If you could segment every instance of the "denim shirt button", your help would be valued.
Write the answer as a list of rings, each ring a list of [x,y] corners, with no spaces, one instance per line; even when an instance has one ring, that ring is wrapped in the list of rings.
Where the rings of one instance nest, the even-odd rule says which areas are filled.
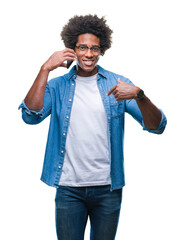
[[[69,99],[69,102],[73,101],[71,100],[73,99]]]
[[[69,119],[69,116],[67,114],[66,118]]]
[[[58,168],[61,169],[61,166],[59,164]]]
[[[63,133],[63,137],[64,136],[67,134]]]
[[[63,154],[64,152],[62,149],[61,153]]]

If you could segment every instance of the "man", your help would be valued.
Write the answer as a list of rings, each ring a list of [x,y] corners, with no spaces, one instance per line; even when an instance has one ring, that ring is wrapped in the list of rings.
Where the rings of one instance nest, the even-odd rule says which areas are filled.
[[[165,115],[146,97],[143,90],[133,85],[129,79],[104,69],[97,64],[100,55],[104,55],[105,51],[111,47],[111,38],[112,30],[108,27],[104,18],[99,18],[95,15],[88,15],[84,16],[76,16],[70,19],[61,32],[61,36],[67,49],[56,52],[43,64],[36,79],[20,107],[22,111],[23,120],[29,124],[37,124],[44,120],[47,116],[51,115],[49,131],[41,180],[49,185],[57,188],[56,197],[56,227],[58,239],[67,240],[83,240],[85,228],[89,215],[91,227],[90,240],[111,240],[115,239],[121,205],[122,193],[122,188],[125,184],[124,173],[123,141],[124,135],[124,115],[127,111],[142,125],[143,129],[153,133],[160,134],[164,131],[166,123]],[[49,72],[61,66],[67,68],[66,60],[76,61],[76,65],[66,74],[47,82]]]

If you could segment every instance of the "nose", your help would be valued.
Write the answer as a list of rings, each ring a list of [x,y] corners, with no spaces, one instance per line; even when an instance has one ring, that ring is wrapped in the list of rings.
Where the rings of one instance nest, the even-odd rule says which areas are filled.
[[[85,54],[86,57],[90,58],[94,55],[93,54],[90,48],[88,48]]]

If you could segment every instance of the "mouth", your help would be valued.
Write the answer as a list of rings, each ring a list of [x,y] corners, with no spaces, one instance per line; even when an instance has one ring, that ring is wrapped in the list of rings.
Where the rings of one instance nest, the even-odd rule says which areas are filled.
[[[83,60],[83,63],[87,66],[92,66],[94,64],[94,60]]]

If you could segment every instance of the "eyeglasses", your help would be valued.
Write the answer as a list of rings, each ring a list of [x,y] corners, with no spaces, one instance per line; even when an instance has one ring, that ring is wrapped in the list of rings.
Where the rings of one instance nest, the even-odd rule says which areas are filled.
[[[83,53],[87,52],[88,48],[89,49],[92,51],[90,52],[99,53],[101,49],[99,46],[95,46],[89,47],[86,45],[80,45],[75,47],[82,52],[85,52]]]

